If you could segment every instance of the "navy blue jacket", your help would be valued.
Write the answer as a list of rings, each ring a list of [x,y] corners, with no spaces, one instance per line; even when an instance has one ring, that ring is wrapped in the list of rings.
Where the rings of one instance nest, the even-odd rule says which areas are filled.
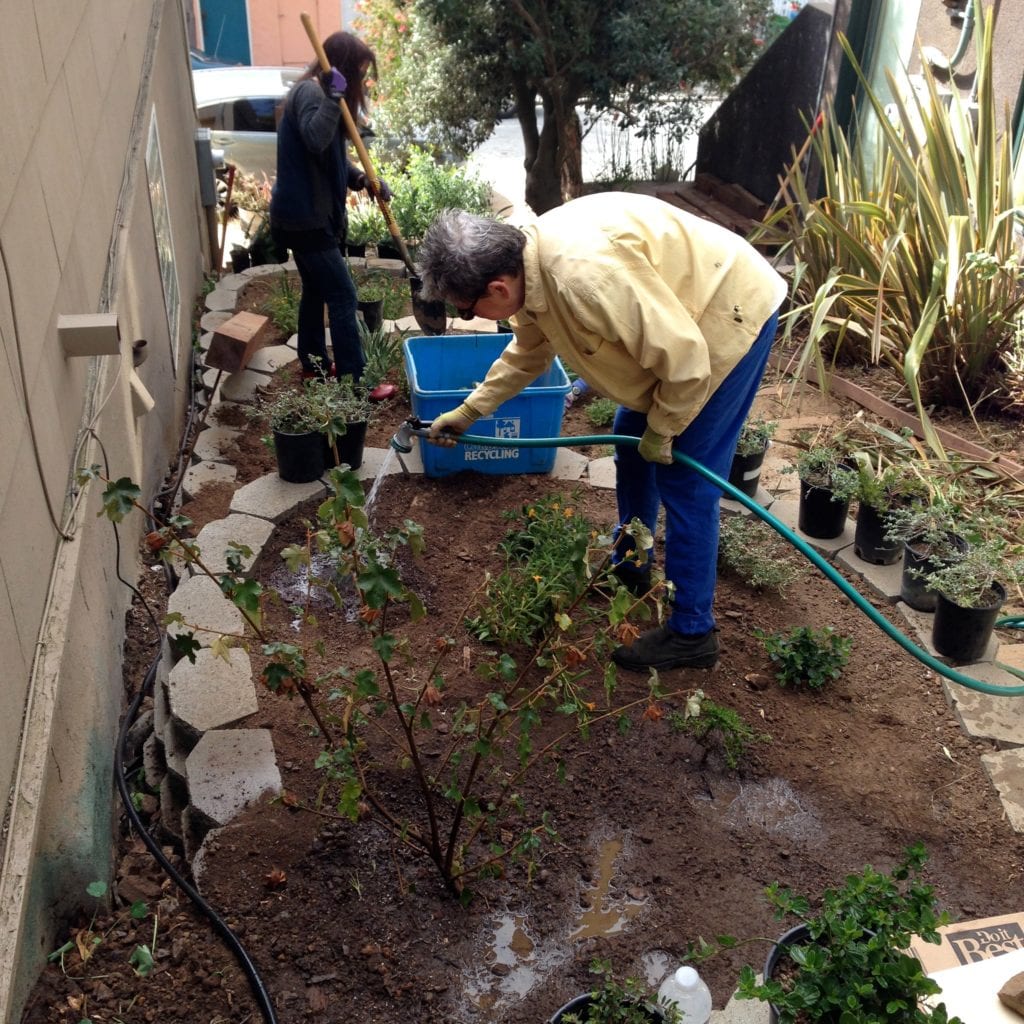
[[[347,189],[364,187],[365,180],[361,172],[349,165],[346,155],[338,103],[328,98],[316,78],[297,82],[286,98],[278,129],[277,172],[270,203],[271,228],[275,241],[295,251],[316,251],[332,248],[343,243],[347,227],[346,202]]]

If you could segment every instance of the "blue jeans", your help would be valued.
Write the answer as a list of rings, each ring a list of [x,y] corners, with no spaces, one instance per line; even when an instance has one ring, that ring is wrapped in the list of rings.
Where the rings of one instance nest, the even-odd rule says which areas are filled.
[[[334,361],[338,379],[350,374],[358,382],[365,364],[356,317],[357,305],[355,288],[340,247],[319,251],[293,253],[302,285],[298,314],[297,349],[303,369],[307,371],[315,370],[318,364],[326,368],[331,364],[327,354],[323,307],[327,307]]]
[[[665,576],[676,588],[668,624],[675,632],[686,635],[701,635],[715,626],[712,610],[715,589],[721,490],[698,473],[674,461],[670,466],[645,461],[634,446],[615,446],[617,505],[622,543],[615,560],[632,550],[631,539],[622,527],[636,517],[654,533],[660,504],[665,506]],[[739,434],[759,387],[777,327],[777,312],[766,322],[754,344],[708,400],[684,432],[673,440],[673,449],[684,453],[727,480]],[[642,436],[647,426],[646,415],[620,406],[613,427],[615,434]]]

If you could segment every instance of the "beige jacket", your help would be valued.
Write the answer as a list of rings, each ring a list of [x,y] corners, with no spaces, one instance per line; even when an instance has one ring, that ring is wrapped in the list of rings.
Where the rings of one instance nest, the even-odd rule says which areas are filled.
[[[597,392],[646,415],[653,430],[668,437],[681,433],[749,348],[786,293],[786,283],[751,245],[729,230],[686,213],[657,198],[624,193],[603,193],[580,198],[553,210],[524,226],[525,304],[511,321],[515,336],[467,402],[483,417],[525,388],[549,367],[556,354]]]

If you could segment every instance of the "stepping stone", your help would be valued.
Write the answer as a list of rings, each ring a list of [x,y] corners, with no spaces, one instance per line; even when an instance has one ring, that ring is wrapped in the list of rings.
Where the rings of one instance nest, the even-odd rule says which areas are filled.
[[[261,349],[254,353],[248,363],[247,369],[260,373],[273,374],[278,370],[293,363],[298,360],[297,352],[288,345],[280,344]]]
[[[991,754],[982,755],[981,762],[999,795],[1011,827],[1018,833],[1024,833],[1024,767],[1024,749],[1018,748],[1011,750],[1006,750]]]
[[[221,483],[234,484],[237,477],[237,470],[235,466],[222,462],[209,462],[201,461],[190,466],[186,471],[182,481],[182,490],[185,498],[196,498],[204,488],[212,484]]]
[[[552,478],[564,480],[577,481],[581,479],[589,464],[589,460],[584,456],[566,447],[556,449],[555,461],[551,473]]]
[[[224,826],[246,807],[266,797],[276,795],[281,791],[282,784],[269,729],[217,730],[205,733],[189,756],[187,766],[191,805],[213,827]]]
[[[203,527],[196,539],[204,564],[215,574],[227,572],[226,552],[230,543],[234,542],[252,549],[252,555],[242,559],[242,574],[247,576],[260,552],[273,531],[273,524],[265,520],[249,515],[231,514],[227,518],[212,522]]]
[[[276,524],[288,517],[299,505],[313,498],[324,498],[328,494],[326,485],[320,480],[299,484],[286,482],[275,473],[265,475],[236,490],[231,502],[230,512],[260,518]]]
[[[234,445],[243,432],[239,429],[220,425],[205,426],[200,432],[193,449],[193,455],[203,462],[227,461],[226,453]]]
[[[203,647],[208,647],[219,634],[244,634],[246,623],[241,610],[223,593],[216,581],[204,575],[196,575],[183,579],[168,599],[168,613],[180,613],[186,624],[174,622],[168,624],[167,633],[172,636],[193,632],[195,640]],[[203,627],[203,630],[193,630],[188,624]]]
[[[219,327],[233,316],[233,305],[230,309],[216,310],[209,310],[200,318],[200,326],[202,331],[211,334]]]
[[[220,288],[219,287],[208,293],[205,299],[205,308],[209,311],[215,312],[224,311],[229,311],[233,314],[237,301],[237,294],[236,290]]]
[[[228,651],[228,661],[205,648],[195,653],[195,663],[183,658],[171,671],[169,690],[171,712],[175,722],[196,738],[211,730],[233,725],[259,710],[249,655],[244,649],[235,647]]]
[[[603,489],[614,489],[616,477],[615,465],[613,456],[607,456],[590,461],[587,469],[589,482],[592,486]]]

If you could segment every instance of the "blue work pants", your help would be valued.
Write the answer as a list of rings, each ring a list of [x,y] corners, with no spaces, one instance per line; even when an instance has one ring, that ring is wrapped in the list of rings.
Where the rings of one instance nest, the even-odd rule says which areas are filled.
[[[327,308],[334,362],[338,379],[350,374],[355,382],[360,379],[365,362],[356,317],[357,306],[356,291],[341,248],[336,247],[318,251],[293,253],[302,285],[298,314],[298,353],[304,371],[316,370],[315,362],[321,361],[325,369],[331,362],[327,355],[323,307]]]
[[[668,466],[643,460],[635,446],[615,446],[616,486],[620,530],[636,517],[655,533],[660,503],[665,506],[665,576],[676,588],[668,626],[683,635],[702,635],[714,627],[713,606],[718,545],[721,490],[694,470],[675,462]],[[777,328],[777,313],[766,322],[750,350],[718,387],[683,433],[673,440],[673,450],[682,452],[727,480],[738,438],[761,381]],[[612,430],[619,435],[642,436],[647,427],[647,415],[620,406]],[[631,538],[624,532],[617,558],[632,550]]]

